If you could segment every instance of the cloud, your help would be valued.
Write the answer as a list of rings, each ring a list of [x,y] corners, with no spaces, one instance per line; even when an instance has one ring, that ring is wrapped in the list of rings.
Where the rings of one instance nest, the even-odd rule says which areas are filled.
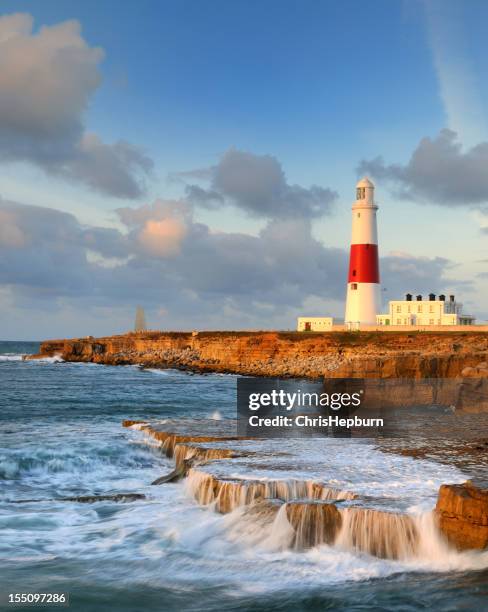
[[[17,226],[15,215],[8,210],[0,210],[0,246],[4,246],[8,248],[19,248],[24,246],[26,242],[26,237],[22,229]]]
[[[137,209],[125,208],[116,211],[122,223],[130,229],[129,239],[136,245],[136,249],[147,256],[159,258],[171,257],[179,253],[181,249],[181,244],[188,232],[188,225],[190,217],[190,209],[184,201],[159,200],[150,205],[145,205]]]
[[[434,293],[446,293],[451,290],[469,291],[473,289],[470,281],[451,278],[448,275],[456,265],[453,261],[442,257],[419,257],[406,253],[393,253],[381,258],[381,266],[382,284],[387,300],[396,299],[401,299],[405,293],[419,294]]]
[[[381,157],[370,160],[363,160],[358,167],[358,173],[366,173],[380,181],[389,182],[396,190],[397,195],[402,198],[417,201],[422,203],[427,202],[448,206],[473,206],[481,208],[488,202],[488,142],[483,142],[465,151],[462,147],[453,131],[444,129],[433,139],[426,137],[421,140],[407,164],[397,164],[387,165]]]
[[[165,257],[169,255],[174,255],[180,252],[181,242],[186,233],[186,227],[180,220],[169,218],[168,219],[147,221],[141,231],[138,237],[139,241],[144,249],[150,254],[159,257]]]
[[[222,156],[217,165],[210,168],[178,173],[179,178],[208,179],[209,187],[205,189],[198,185],[192,184],[187,185],[187,196],[195,205],[210,208],[217,208],[227,204],[232,204],[254,217],[271,218],[315,218],[328,214],[338,196],[336,192],[330,189],[314,185],[308,188],[288,183],[281,164],[275,157],[268,155],[259,155],[231,148]]]
[[[186,185],[185,192],[186,196],[193,204],[209,209],[214,209],[219,208],[225,204],[225,199],[222,194],[215,190],[206,189],[194,184]]]
[[[57,326],[59,317],[68,317],[72,327],[76,312],[85,327],[68,328],[65,334],[118,331],[114,321],[127,320],[126,328],[130,326],[136,303],[144,304],[154,327],[163,323],[160,312],[164,310],[164,325],[168,328],[293,328],[297,314],[335,314],[340,316],[345,295],[348,255],[346,250],[326,246],[313,237],[310,219],[271,219],[258,235],[212,231],[207,225],[194,221],[192,207],[184,200],[159,200],[140,207],[118,209],[118,216],[127,231],[80,225],[75,216],[52,209],[29,206],[0,200],[0,219],[5,221],[6,231],[0,231],[0,293],[8,292],[12,303],[8,313],[12,318],[19,309],[34,313],[44,309],[52,314],[53,335],[63,335]],[[405,292],[446,292],[458,282],[446,279],[455,264],[443,258],[418,258],[402,252],[381,258],[382,279],[388,298],[400,297]],[[6,310],[2,319],[8,325]]]
[[[448,127],[457,133],[465,144],[473,145],[488,136],[486,121],[486,114],[479,88],[479,82],[470,52],[470,45],[464,25],[466,21],[466,8],[463,3],[438,0],[424,0],[423,5],[426,18],[428,39],[432,50],[434,66],[439,84],[440,96],[444,107]]]
[[[98,66],[104,58],[103,49],[90,47],[81,35],[79,22],[71,20],[33,32],[33,18],[27,14],[0,16],[0,160],[6,162],[24,161],[34,164],[49,174],[82,183],[101,193],[122,198],[137,198],[143,195],[145,188],[144,179],[151,173],[153,162],[139,149],[132,144],[121,141],[107,145],[95,134],[86,132],[83,119],[90,99],[102,81]]]

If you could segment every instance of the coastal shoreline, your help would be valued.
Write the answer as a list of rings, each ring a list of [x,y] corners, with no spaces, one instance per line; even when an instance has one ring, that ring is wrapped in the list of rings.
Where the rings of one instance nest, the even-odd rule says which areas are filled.
[[[381,510],[350,488],[344,490],[331,487],[304,474],[293,479],[245,478],[211,469],[221,460],[229,462],[247,457],[249,461],[263,453],[258,440],[241,438],[225,433],[202,436],[191,431],[173,431],[147,421],[124,420],[121,426],[139,430],[156,441],[164,454],[175,461],[174,472],[151,483],[158,485],[186,478],[188,491],[198,504],[209,507],[223,515],[240,508],[257,515],[262,513],[273,522],[282,507],[294,532],[293,545],[299,548],[314,546],[324,543],[331,545],[341,540],[340,533],[343,526],[350,530],[349,537],[351,546],[374,556],[390,558],[419,554],[421,543],[422,522],[416,522],[413,515]],[[440,545],[447,544],[460,551],[474,549],[485,550],[488,545],[488,490],[485,483],[468,481],[462,483],[441,485],[435,508],[428,516]],[[245,449],[235,443],[246,440],[253,445],[252,449]],[[350,504],[345,511],[341,506],[346,500]]]
[[[66,361],[96,363],[110,365],[139,365],[143,367],[182,369],[200,373],[211,372],[263,377],[316,378],[425,378],[488,377],[488,332],[460,331],[430,332],[419,331],[381,332],[342,332],[308,333],[271,331],[255,332],[142,332],[95,338],[90,336],[84,338],[48,340],[41,343],[39,354],[27,358],[60,357]]]

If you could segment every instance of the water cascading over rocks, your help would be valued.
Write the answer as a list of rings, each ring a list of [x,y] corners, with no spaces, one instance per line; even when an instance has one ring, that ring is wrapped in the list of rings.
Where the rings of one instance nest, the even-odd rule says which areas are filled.
[[[413,515],[385,511],[360,506],[361,501],[355,493],[334,488],[309,479],[262,479],[232,478],[215,475],[213,467],[205,468],[204,464],[254,453],[233,449],[231,442],[236,437],[188,436],[156,430],[146,423],[127,421],[123,425],[138,429],[157,440],[165,454],[175,458],[177,476],[186,477],[185,485],[188,492],[200,505],[207,506],[219,513],[229,515],[234,535],[238,539],[243,529],[260,543],[264,542],[275,547],[302,550],[324,544],[343,550],[362,553],[393,560],[437,560],[451,557],[457,553],[448,541],[463,549],[459,540],[453,540],[451,524],[458,517],[454,510],[471,525],[472,517],[465,517],[464,504],[443,502],[447,490],[461,493],[477,511],[476,534],[484,536],[486,527],[486,491],[471,484],[442,487],[436,511]],[[463,548],[484,548],[485,538],[478,538],[475,543]],[[157,480],[153,484],[174,481],[172,474]],[[443,520],[449,522],[450,530],[441,531]],[[204,442],[218,442],[219,446],[205,447]],[[225,441],[229,441],[229,447],[220,446]]]
[[[205,505],[214,504],[215,510],[221,513],[228,513],[241,506],[245,506],[258,499],[276,499],[286,501],[301,499],[316,500],[346,500],[356,498],[353,493],[332,488],[310,480],[243,480],[218,478],[206,472],[193,468],[189,470],[186,485],[189,492],[199,504]]]
[[[294,531],[294,536],[292,542],[292,547],[296,549],[303,549],[326,543],[325,544],[333,545],[342,526],[342,517],[341,513],[334,504],[303,502],[291,502],[286,504],[286,512],[287,518]]]
[[[395,559],[406,559],[415,557],[419,549],[419,533],[413,517],[407,515],[380,511],[372,509],[354,508],[345,508],[340,511],[342,519],[342,527],[334,544],[342,549],[364,552],[380,558]]]

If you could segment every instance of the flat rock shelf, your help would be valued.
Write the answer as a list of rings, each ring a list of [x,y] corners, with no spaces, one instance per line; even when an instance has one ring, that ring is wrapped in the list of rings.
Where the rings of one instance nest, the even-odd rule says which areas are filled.
[[[433,493],[432,473],[435,468],[431,462],[400,455],[391,464],[391,456],[362,441],[328,440],[327,455],[318,463],[314,459],[323,440],[286,440],[286,448],[281,440],[257,440],[240,438],[233,435],[235,425],[232,420],[214,422],[202,435],[198,422],[185,429],[185,423],[125,420],[123,426],[138,430],[159,444],[163,452],[175,460],[175,469],[170,480],[184,479],[186,490],[197,503],[221,514],[241,512],[250,525],[257,523],[268,528],[269,537],[273,538],[278,533],[291,549],[300,550],[322,544],[389,559],[426,558],[471,549],[484,550],[488,545],[488,489],[485,483],[453,483],[440,486],[436,502]],[[423,481],[427,510],[413,512]],[[390,481],[381,480],[387,457],[392,475]],[[444,467],[444,476],[461,477],[455,469]],[[354,453],[354,470],[351,470],[350,453]],[[164,477],[153,483],[167,482]]]

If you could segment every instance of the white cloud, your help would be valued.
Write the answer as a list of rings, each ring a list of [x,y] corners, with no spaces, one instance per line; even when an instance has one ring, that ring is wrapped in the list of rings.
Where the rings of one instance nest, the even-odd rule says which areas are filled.
[[[434,65],[439,83],[440,95],[444,106],[448,127],[458,134],[464,145],[473,146],[481,140],[488,139],[486,112],[480,95],[477,75],[470,57],[467,33],[463,27],[465,7],[462,2],[448,2],[441,0],[424,0],[429,40],[433,55]]]
[[[121,198],[137,198],[145,192],[144,179],[152,170],[152,161],[135,146],[124,142],[104,144],[98,135],[85,132],[84,115],[91,97],[102,81],[99,66],[104,56],[103,49],[90,46],[81,35],[80,24],[74,20],[42,28],[37,32],[33,32],[33,18],[27,14],[0,16],[0,162],[23,161],[34,164],[49,174],[80,182],[99,192]]]

